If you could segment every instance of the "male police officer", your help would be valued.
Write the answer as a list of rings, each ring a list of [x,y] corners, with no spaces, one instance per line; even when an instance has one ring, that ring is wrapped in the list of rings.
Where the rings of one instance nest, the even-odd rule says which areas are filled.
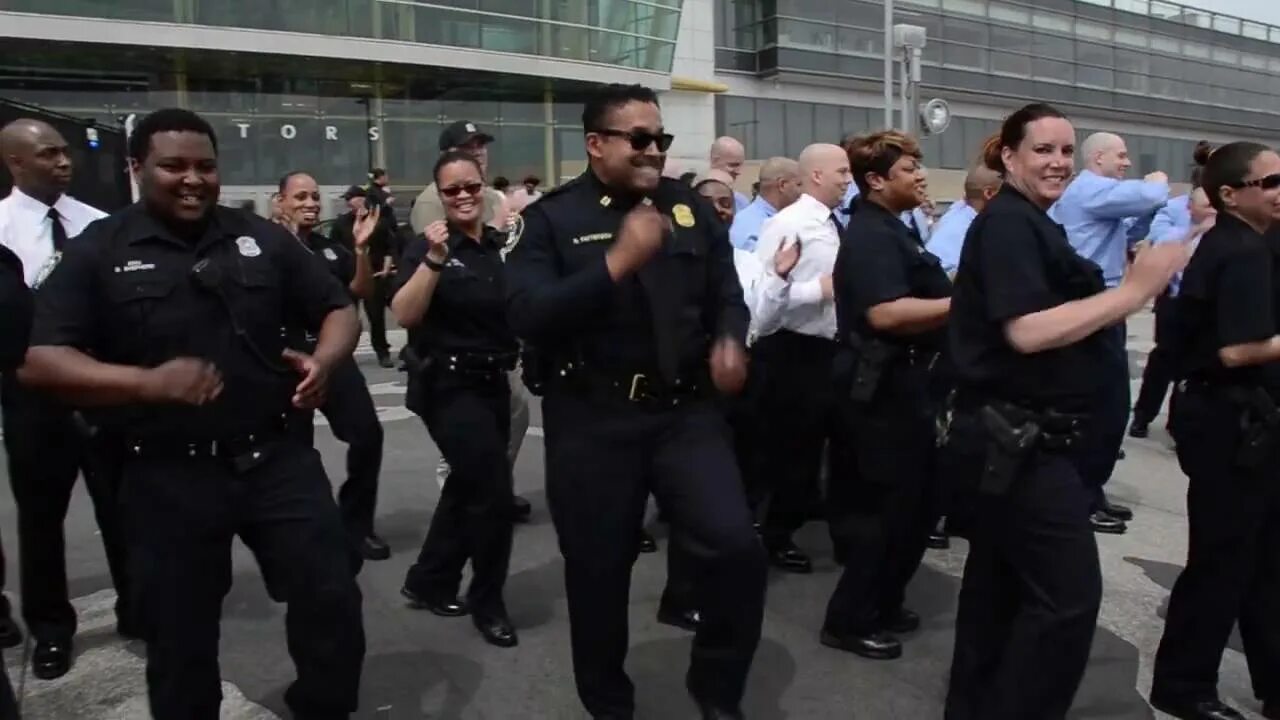
[[[273,597],[288,603],[287,632],[299,679],[284,695],[296,718],[344,718],[355,710],[364,648],[360,592],[352,574],[346,534],[317,452],[293,439],[288,427],[292,409],[320,405],[333,368],[351,355],[360,329],[347,293],[284,229],[239,211],[217,206],[219,183],[214,132],[204,120],[186,110],[162,110],[143,118],[129,140],[130,167],[139,181],[144,201],[93,224],[68,251],[37,297],[32,343],[21,377],[25,383],[57,392],[99,412],[110,434],[124,441],[122,508],[130,535],[130,557],[145,623],[150,707],[155,720],[214,720],[219,714],[218,628],[222,602],[231,584],[231,540],[238,534],[256,556]],[[312,356],[286,350],[280,329],[291,319],[302,319],[319,336]]]
[[[740,391],[746,372],[743,344],[749,320],[724,227],[690,187],[660,177],[672,136],[664,132],[655,92],[640,86],[608,85],[585,105],[583,121],[590,170],[528,208],[512,237],[507,269],[509,319],[516,333],[542,353],[549,367],[544,400],[548,497],[564,560],[575,674],[580,698],[594,717],[632,718],[634,689],[626,674],[628,588],[647,496],[652,492],[670,520],[675,538],[694,554],[700,568],[696,607],[702,611],[686,683],[704,718],[735,718],[763,620],[765,561],[753,527],[724,419],[709,396],[713,387],[727,393]]]
[[[33,305],[32,292],[24,282],[22,261],[6,247],[0,245],[0,371],[11,372],[23,362],[31,328]],[[15,695],[6,673],[0,673],[0,720],[17,720],[19,716]],[[0,551],[0,587],[4,579],[4,557]],[[19,630],[14,625],[11,632],[21,641]]]

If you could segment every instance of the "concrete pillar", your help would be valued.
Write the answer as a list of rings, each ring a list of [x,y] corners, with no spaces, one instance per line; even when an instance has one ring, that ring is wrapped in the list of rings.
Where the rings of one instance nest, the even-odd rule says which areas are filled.
[[[674,89],[663,93],[661,99],[665,127],[677,137],[669,154],[672,161],[685,169],[705,169],[710,146],[715,138],[715,93]],[[684,0],[671,72],[676,81],[684,79],[710,84],[715,82],[714,44],[714,0]]]

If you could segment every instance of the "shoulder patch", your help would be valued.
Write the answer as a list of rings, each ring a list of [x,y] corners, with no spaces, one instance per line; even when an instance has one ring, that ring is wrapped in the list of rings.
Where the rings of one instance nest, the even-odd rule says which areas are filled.
[[[240,236],[235,241],[239,251],[242,256],[251,258],[261,255],[261,250],[254,238],[249,236]]]

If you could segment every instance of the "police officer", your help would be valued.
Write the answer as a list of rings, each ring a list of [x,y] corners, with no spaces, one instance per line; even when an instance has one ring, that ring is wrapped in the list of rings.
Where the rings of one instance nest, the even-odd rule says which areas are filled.
[[[360,330],[347,293],[284,229],[237,210],[217,206],[219,182],[215,136],[207,121],[183,109],[154,112],[140,121],[129,141],[130,168],[140,184],[142,201],[90,226],[80,243],[72,244],[38,296],[32,343],[21,379],[100,411],[109,434],[124,440],[122,509],[130,536],[130,562],[145,625],[150,710],[155,720],[211,720],[218,717],[221,693],[217,660],[221,606],[231,584],[231,541],[237,534],[253,552],[274,595],[288,604],[287,634],[299,678],[284,695],[296,718],[343,718],[356,709],[364,646],[360,591],[346,561],[350,548],[317,451],[297,441],[288,426],[292,410],[319,406],[334,369],[352,354]],[[286,350],[280,330],[290,318],[305,318],[318,339],[312,355]]]
[[[25,355],[30,334],[33,309],[33,297],[24,280],[22,261],[6,247],[0,244],[0,371],[12,372],[20,366]],[[0,673],[0,720],[15,720],[19,717],[16,699],[7,673]],[[21,632],[8,616],[8,599],[3,602],[5,612],[4,623],[6,627],[4,647],[10,647],[21,643]],[[4,555],[0,549],[0,587],[4,580]]]
[[[709,207],[686,185],[660,177],[672,137],[664,131],[656,93],[641,86],[601,86],[583,109],[588,171],[527,208],[507,259],[508,313],[515,331],[548,358],[551,366],[543,403],[549,503],[564,559],[575,675],[580,698],[594,717],[631,718],[634,711],[633,687],[626,674],[628,590],[646,499],[651,491],[669,519],[677,542],[686,542],[699,565],[697,604],[702,613],[686,684],[705,718],[736,718],[753,654],[759,640],[764,598],[765,559],[753,526],[722,414],[709,394],[740,391],[746,372],[743,345],[748,319],[725,231]]]
[[[1071,178],[1075,140],[1073,125],[1053,107],[1033,103],[1013,113],[987,145],[983,162],[1004,176],[1003,187],[971,227],[961,255],[949,320],[950,350],[958,383],[954,414],[981,425],[985,461],[958,608],[956,640],[946,712],[947,720],[1061,719],[1066,716],[1087,662],[1101,596],[1101,576],[1096,544],[1089,520],[1093,495],[1074,464],[1073,452],[1094,408],[1096,377],[1109,361],[1102,331],[1137,311],[1162,289],[1187,258],[1185,247],[1167,244],[1142,251],[1119,286],[1106,289],[1098,266],[1074,253],[1061,227],[1045,214]]]
[[[415,330],[411,340],[417,366],[411,368],[406,406],[421,417],[451,468],[418,559],[408,572],[401,592],[413,605],[446,617],[471,613],[472,621],[487,643],[508,648],[519,643],[502,598],[512,543],[510,516],[513,482],[506,451],[509,439],[510,388],[507,374],[516,367],[519,346],[507,322],[501,255],[506,236],[483,221],[484,185],[479,163],[468,152],[448,151],[438,159],[432,174],[448,219],[435,222],[405,251],[391,308],[401,326]],[[464,564],[470,559],[474,575],[464,605],[456,599]]]
[[[363,558],[376,561],[388,559],[391,553],[388,545],[374,530],[379,472],[382,460],[384,435],[367,384],[353,357],[344,361],[335,369],[324,404],[320,408],[336,437],[347,444],[347,480],[339,491],[339,504],[348,533]],[[354,299],[369,297],[375,282],[370,245],[379,228],[383,205],[357,211],[352,233],[352,251],[316,231],[320,209],[320,192],[314,177],[302,172],[292,172],[283,176],[279,184],[280,205],[287,227],[319,263],[345,287]],[[291,338],[300,351],[314,350],[314,339],[304,331]]]
[[[1187,564],[1172,589],[1163,637],[1156,656],[1151,701],[1153,707],[1185,720],[1238,720],[1244,716],[1218,699],[1216,686],[1221,656],[1238,620],[1256,696],[1264,702],[1264,717],[1280,718],[1280,628],[1274,617],[1280,602],[1280,416],[1276,401],[1280,394],[1280,237],[1263,237],[1280,222],[1280,156],[1266,146],[1238,141],[1221,147],[1209,157],[1201,181],[1217,214],[1215,226],[1204,235],[1183,277],[1175,316],[1178,383],[1172,421],[1179,463],[1190,482],[1187,498],[1190,534]]]
[[[832,477],[832,483],[854,482],[847,513],[831,531],[848,561],[828,605],[821,638],[823,644],[874,659],[892,659],[901,655],[901,643],[894,635],[918,629],[920,616],[903,607],[905,588],[921,562],[934,517],[936,388],[931,376],[945,341],[945,325],[950,308],[951,284],[937,257],[925,251],[922,241],[898,217],[918,207],[925,199],[926,180],[917,141],[894,130],[857,138],[848,147],[854,182],[860,184],[859,208],[854,212],[837,256],[833,278],[838,326],[837,339],[844,349],[843,381],[837,384],[837,407],[851,433],[852,450],[859,469],[854,478]]]
[[[391,281],[394,277],[394,260],[401,250],[392,208],[387,203],[388,194],[376,183],[367,189],[353,184],[340,196],[348,205],[348,212],[342,214],[333,223],[331,240],[350,254],[356,254],[355,231],[362,212],[377,209],[379,213],[379,223],[363,247],[373,272],[363,295],[356,300],[363,305],[368,322],[370,342],[380,366],[388,369],[393,367],[386,335],[386,312],[389,301]]]

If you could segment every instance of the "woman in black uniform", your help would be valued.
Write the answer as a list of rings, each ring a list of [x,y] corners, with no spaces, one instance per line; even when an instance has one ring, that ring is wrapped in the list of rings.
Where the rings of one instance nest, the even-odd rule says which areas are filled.
[[[821,637],[821,643],[874,659],[894,659],[902,653],[897,634],[917,630],[921,618],[903,606],[905,589],[921,562],[933,523],[936,445],[934,420],[939,402],[931,377],[945,342],[945,326],[950,309],[951,283],[940,262],[899,218],[925,201],[926,178],[917,141],[893,130],[855,138],[848,147],[849,162],[860,196],[835,261],[833,280],[841,356],[836,368],[846,368],[839,379],[841,424],[851,429],[857,472],[847,478],[832,477],[832,482],[849,482],[850,512],[833,524],[832,534],[842,545],[836,552],[850,559],[829,602]]]
[[[402,591],[411,604],[443,616],[459,616],[468,612],[486,642],[506,648],[519,642],[507,614],[503,596],[512,540],[510,516],[514,485],[506,451],[510,432],[510,388],[506,374],[516,366],[518,344],[506,321],[502,257],[506,236],[483,222],[483,177],[478,162],[468,153],[453,151],[442,154],[433,171],[447,220],[433,223],[405,251],[391,308],[401,326],[414,329],[412,343],[416,364],[411,368],[405,405],[423,419],[431,436],[451,466],[418,560],[409,570]],[[474,572],[465,606],[456,598],[463,567],[469,558]]]
[[[353,357],[335,369],[325,402],[319,409],[329,422],[333,434],[347,445],[347,480],[339,489],[339,504],[347,530],[361,556],[368,560],[384,560],[390,558],[390,548],[374,531],[378,481],[383,453],[384,435],[367,384]],[[318,260],[348,289],[353,298],[364,298],[373,287],[373,272],[369,257],[369,242],[379,222],[380,210],[363,211],[353,225],[354,253],[315,230],[319,220],[320,194],[315,178],[303,172],[292,172],[281,178],[276,204],[281,214],[281,221]],[[313,349],[314,337],[298,338],[304,352]]]
[[[1190,480],[1187,501],[1190,530],[1188,559],[1170,597],[1165,632],[1155,660],[1151,704],[1181,719],[1228,720],[1243,716],[1217,699],[1217,678],[1223,650],[1238,620],[1256,696],[1264,701],[1264,717],[1280,718],[1280,570],[1280,420],[1275,401],[1280,394],[1280,237],[1268,231],[1280,225],[1280,156],[1263,145],[1232,142],[1211,154],[1202,174],[1202,186],[1217,214],[1216,225],[1203,236],[1183,278],[1177,302],[1175,355],[1180,379],[1172,406],[1172,426],[1180,465]]]
[[[984,163],[1003,175],[1003,187],[974,222],[966,236],[952,298],[949,345],[957,383],[955,421],[982,428],[979,449],[985,456],[958,609],[956,641],[946,713],[947,720],[1058,720],[1066,715],[1087,663],[1101,597],[1101,574],[1095,539],[1089,523],[1091,495],[1075,469],[1071,455],[1096,393],[1096,377],[1108,361],[1107,346],[1098,333],[1144,307],[1185,263],[1189,252],[1183,244],[1158,245],[1140,252],[1120,286],[1106,290],[1099,267],[1074,253],[1061,227],[1046,215],[1072,176],[1075,135],[1071,123],[1053,107],[1033,103],[1012,114],[984,150]]]

